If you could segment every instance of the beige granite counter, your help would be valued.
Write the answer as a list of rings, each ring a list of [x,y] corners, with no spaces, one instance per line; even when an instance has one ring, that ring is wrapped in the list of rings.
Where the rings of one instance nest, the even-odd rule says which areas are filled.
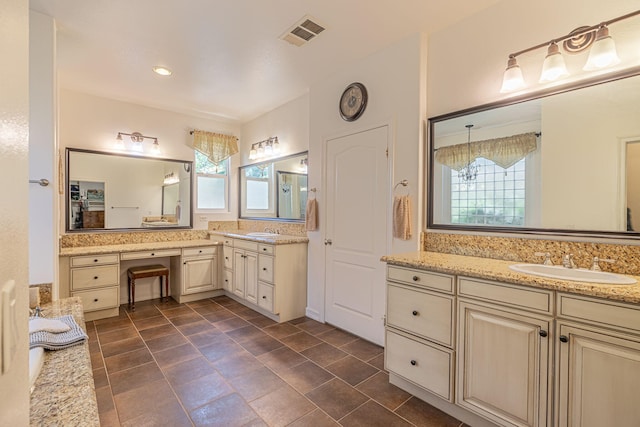
[[[100,426],[92,372],[88,342],[62,350],[45,351],[45,358],[42,370],[36,381],[34,390],[31,395],[30,426]],[[83,314],[83,310],[80,298],[74,297],[60,300],[42,306],[45,317],[52,317],[71,314],[79,325],[86,331]]]
[[[283,234],[279,234],[272,236],[251,236],[250,233],[254,233],[254,231],[246,230],[241,230],[225,231],[222,230],[218,231],[208,231],[212,239],[216,238],[216,236],[221,236],[258,242],[278,245],[283,244],[308,243],[309,239],[305,236],[296,236]]]
[[[119,252],[129,252],[166,249],[184,248],[206,246],[214,246],[223,244],[221,240],[211,239],[196,239],[192,240],[181,240],[158,242],[132,243],[130,244],[116,244],[95,246],[73,247],[61,248],[59,256],[95,255],[99,254]]]
[[[422,251],[409,253],[383,256],[381,260],[391,265],[402,266],[412,268],[425,269],[436,272],[466,276],[540,288],[603,298],[613,300],[640,304],[640,277],[631,276],[639,282],[632,285],[613,285],[561,280],[519,273],[508,268],[517,262],[433,252],[426,252]]]

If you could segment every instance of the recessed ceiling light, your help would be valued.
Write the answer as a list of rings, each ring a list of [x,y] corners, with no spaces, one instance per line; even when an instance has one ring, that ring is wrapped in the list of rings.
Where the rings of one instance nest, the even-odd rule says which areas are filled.
[[[169,69],[165,67],[159,66],[155,66],[154,68],[153,66],[153,71],[158,74],[164,76],[168,76],[172,75],[172,71]]]

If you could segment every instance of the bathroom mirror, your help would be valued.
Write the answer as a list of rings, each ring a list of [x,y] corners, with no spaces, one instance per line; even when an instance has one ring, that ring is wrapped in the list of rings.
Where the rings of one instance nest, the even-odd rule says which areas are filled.
[[[304,218],[307,195],[307,151],[289,156],[257,163],[241,167],[239,175],[240,183],[240,218],[272,219],[303,222]]]
[[[145,157],[71,148],[66,148],[66,190],[65,194],[66,206],[66,232],[73,232],[111,230],[192,228],[192,162],[188,161]]]
[[[636,173],[640,168],[640,79],[636,69],[635,74],[618,76],[603,82],[591,82],[586,86],[559,91],[539,97],[487,105],[429,119],[428,229],[510,232],[586,234],[632,237],[640,237],[640,182]]]

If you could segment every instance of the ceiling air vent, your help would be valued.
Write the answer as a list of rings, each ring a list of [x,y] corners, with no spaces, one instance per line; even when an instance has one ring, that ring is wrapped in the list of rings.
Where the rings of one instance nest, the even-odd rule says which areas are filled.
[[[284,33],[280,38],[298,47],[307,43],[326,29],[317,23],[310,16],[306,16]]]

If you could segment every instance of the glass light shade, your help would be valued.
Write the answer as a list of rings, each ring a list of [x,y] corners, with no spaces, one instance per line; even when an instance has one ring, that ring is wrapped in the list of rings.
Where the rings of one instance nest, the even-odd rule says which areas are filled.
[[[155,66],[152,68],[155,73],[162,76],[168,76],[172,75],[172,71],[169,69],[165,67],[159,66]]]
[[[524,81],[521,69],[518,65],[515,57],[509,58],[508,62],[507,67],[504,74],[502,87],[500,91],[502,93],[506,93],[521,89],[525,87]]]
[[[116,139],[116,148],[120,149],[124,149],[125,148],[125,144],[121,134],[119,133],[118,132]]]
[[[596,40],[590,50],[588,58],[583,70],[590,71],[612,66],[621,62],[617,54],[615,43],[611,36],[609,34],[607,27],[604,26],[599,28],[596,34]]]
[[[151,150],[153,154],[160,154],[160,149],[159,144],[157,140],[155,140],[152,146],[152,148]]]
[[[273,155],[274,150],[273,149],[272,145],[269,143],[268,142],[264,149],[265,156],[269,156]]]
[[[543,64],[541,75],[539,82],[542,83],[553,81],[565,77],[569,75],[565,62],[556,43],[551,43],[549,46],[548,51]]]
[[[249,153],[249,159],[252,160],[256,159],[257,157],[257,152],[253,145]]]
[[[274,154],[279,154],[280,152],[280,145],[277,137],[276,137],[273,143],[273,150]]]
[[[261,158],[265,156],[265,150],[262,144],[261,142],[257,150],[257,158]]]

